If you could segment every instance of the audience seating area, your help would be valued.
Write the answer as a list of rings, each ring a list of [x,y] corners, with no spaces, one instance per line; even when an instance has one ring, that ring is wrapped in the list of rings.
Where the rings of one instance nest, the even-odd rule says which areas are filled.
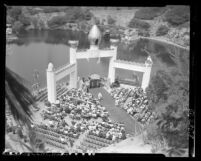
[[[99,101],[93,97],[91,93],[88,93],[81,89],[70,89],[61,95],[58,99],[58,103],[54,104],[50,104],[50,108],[46,106],[42,112],[41,116],[42,116],[46,123],[41,123],[41,125],[35,125],[35,130],[40,137],[45,139],[48,144],[54,145],[61,148],[67,146],[71,145],[75,143],[75,141],[79,139],[80,135],[87,131],[88,135],[81,142],[81,147],[82,151],[86,149],[97,149],[108,146],[113,143],[121,140],[126,139],[124,124],[119,123],[111,121],[105,107],[102,106]],[[70,119],[67,124],[65,118]],[[102,121],[96,121],[99,117]]]
[[[132,117],[143,125],[147,125],[151,123],[154,119],[156,115],[155,114],[155,113],[150,110],[149,107],[149,103],[146,95],[143,91],[143,89],[139,87],[133,88],[126,88],[120,87],[118,88],[113,88],[110,94],[115,100],[116,105],[122,108]]]

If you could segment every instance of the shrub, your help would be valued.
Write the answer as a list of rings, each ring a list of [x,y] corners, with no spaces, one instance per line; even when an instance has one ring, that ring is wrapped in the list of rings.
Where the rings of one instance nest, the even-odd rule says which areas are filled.
[[[45,104],[48,108],[49,107],[51,106],[51,103],[48,101],[46,101]]]
[[[57,12],[61,12],[60,7],[54,7],[49,6],[45,7],[42,7],[44,13],[48,13]]]
[[[86,20],[87,21],[91,19],[92,17],[92,13],[88,10],[82,9],[79,7],[74,7],[76,8],[71,8],[67,10],[66,11],[66,19],[69,21]]]
[[[167,26],[163,25],[162,25],[157,29],[156,34],[156,36],[162,36],[167,34],[169,30],[169,28]]]
[[[48,20],[48,25],[49,27],[53,27],[57,26],[64,25],[67,23],[67,20],[65,16],[57,16],[53,17],[49,22]]]
[[[133,18],[130,22],[128,26],[128,27],[133,28],[140,28],[146,30],[148,30],[150,28],[150,24],[144,21],[139,20],[135,18]]]
[[[8,12],[7,12],[9,16],[13,18],[14,20],[18,20],[18,16],[22,13],[22,8],[18,6],[15,6],[11,7],[9,10],[8,8]]]
[[[166,21],[172,25],[175,26],[177,26],[189,21],[190,19],[190,10],[189,6],[175,6],[171,8],[165,15],[165,21]]]
[[[100,18],[99,20],[96,16],[95,18],[95,22],[97,26],[98,25],[100,24]]]
[[[138,32],[138,36],[149,37],[150,35],[150,33],[148,31],[144,30],[139,30]]]
[[[23,24],[19,21],[14,22],[14,25],[12,27],[14,33],[15,33],[19,32],[22,28]]]
[[[31,25],[31,19],[30,18],[23,16],[25,15],[20,15],[18,19],[21,23],[25,26]]]
[[[146,8],[143,8],[139,10],[135,13],[135,18],[147,20],[151,20],[155,18],[156,17],[160,16],[161,15],[165,12],[167,8],[165,7],[150,7]]]
[[[110,25],[116,24],[114,23],[117,21],[110,16],[107,17],[107,23]]]

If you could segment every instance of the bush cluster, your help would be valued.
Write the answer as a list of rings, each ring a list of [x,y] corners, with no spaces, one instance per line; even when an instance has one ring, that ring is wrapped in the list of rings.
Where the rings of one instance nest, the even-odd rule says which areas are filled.
[[[187,23],[190,19],[190,7],[188,6],[174,6],[172,7],[171,7],[167,13],[165,15],[165,21],[166,21],[170,24],[174,26],[177,26],[185,23],[186,21]]]
[[[48,22],[48,26],[51,28],[52,27],[64,25],[67,23],[67,20],[65,16],[56,16],[54,17],[50,20]]]
[[[128,26],[128,27],[133,28],[138,28],[142,29],[147,30],[150,28],[150,24],[144,21],[139,20],[135,18],[133,18],[130,22]]]
[[[156,32],[156,36],[162,36],[167,34],[169,30],[169,29],[166,25],[163,25],[159,26],[159,27]]]
[[[147,8],[143,8],[139,10],[135,13],[135,18],[147,20],[151,20],[154,19],[154,18],[159,16],[163,14],[167,9],[166,7],[149,7]]]
[[[116,21],[115,22],[115,18],[114,20],[111,16],[108,16],[107,19],[107,23],[110,25],[114,25]]]

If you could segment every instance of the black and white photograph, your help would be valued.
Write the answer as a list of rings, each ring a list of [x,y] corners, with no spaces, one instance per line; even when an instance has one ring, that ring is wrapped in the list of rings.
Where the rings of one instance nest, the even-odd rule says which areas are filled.
[[[100,154],[104,153],[131,154],[162,154],[166,157],[188,157],[194,154],[194,150],[190,150],[189,139],[194,139],[194,126],[189,118],[195,112],[189,107],[190,56],[190,5],[139,6],[124,7],[104,6],[14,6],[6,5],[6,13],[5,94],[5,152],[19,153],[76,153]]]

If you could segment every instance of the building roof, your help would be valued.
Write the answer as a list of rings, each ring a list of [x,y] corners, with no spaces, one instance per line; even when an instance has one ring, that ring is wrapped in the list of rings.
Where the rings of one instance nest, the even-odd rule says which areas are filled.
[[[98,27],[96,26],[98,25],[93,25],[90,31],[89,32],[88,38],[90,42],[95,40],[98,39],[100,40],[101,36],[101,33]]]

